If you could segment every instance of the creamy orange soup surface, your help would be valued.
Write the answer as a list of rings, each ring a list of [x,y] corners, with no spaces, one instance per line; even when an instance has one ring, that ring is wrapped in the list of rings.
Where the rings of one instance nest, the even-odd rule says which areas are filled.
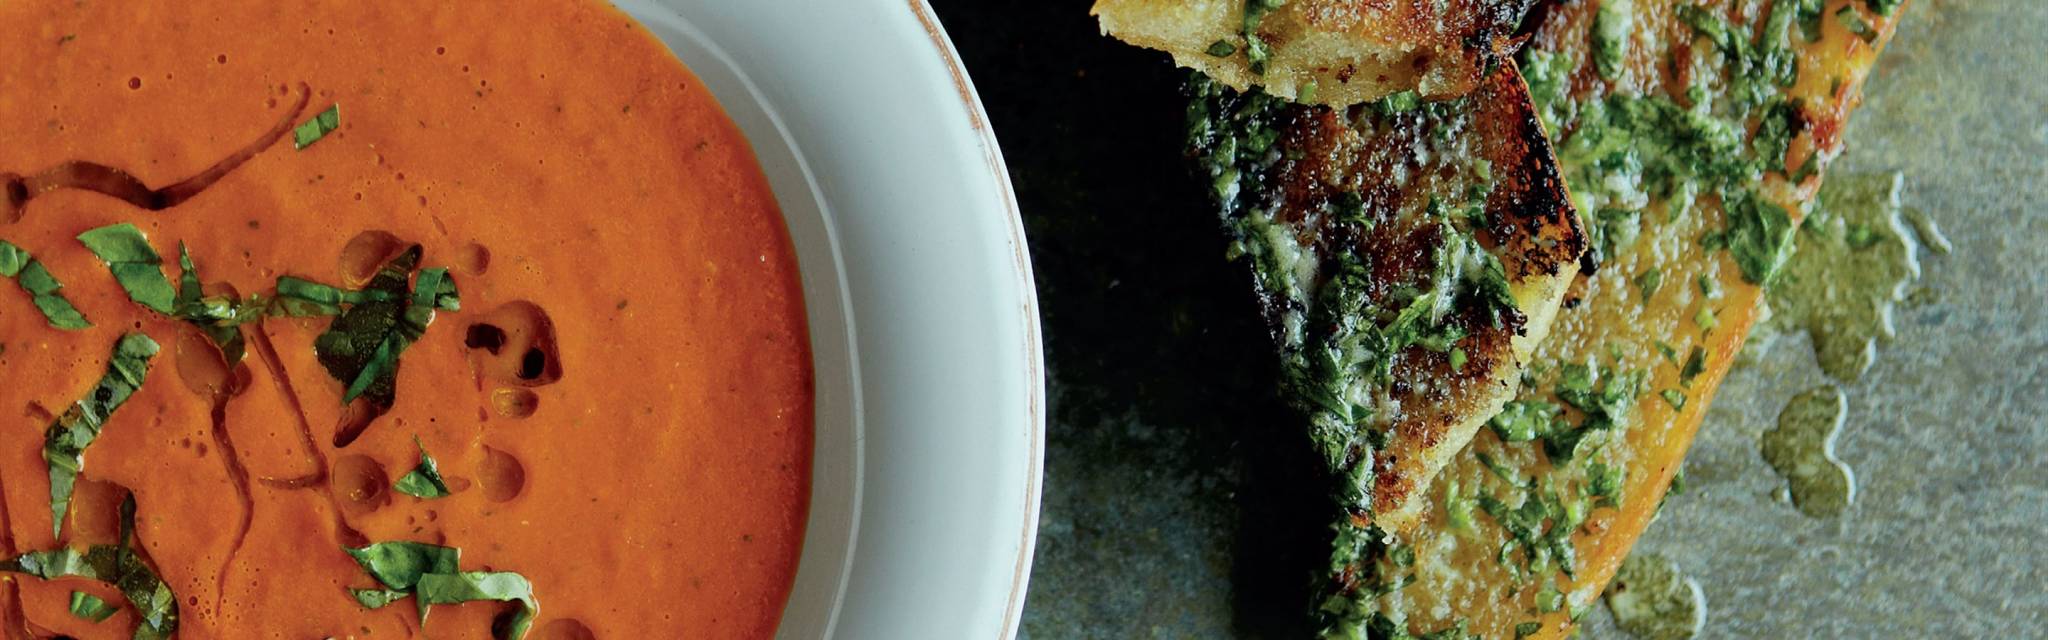
[[[0,241],[0,422],[0,636],[96,638],[758,638],[772,635],[794,578],[808,502],[813,410],[809,345],[793,250],[777,205],[745,139],[704,86],[639,25],[598,1],[350,2],[0,0]],[[181,246],[197,271],[195,288],[180,263]]]

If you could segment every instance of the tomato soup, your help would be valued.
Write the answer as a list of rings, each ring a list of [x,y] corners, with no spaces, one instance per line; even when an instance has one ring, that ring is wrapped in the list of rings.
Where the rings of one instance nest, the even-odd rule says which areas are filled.
[[[807,510],[813,417],[811,359],[795,256],[779,210],[746,140],[705,87],[644,29],[611,6],[589,1],[348,2],[0,0],[0,276],[0,390],[0,632],[11,638],[758,638],[772,635],[793,581]]]

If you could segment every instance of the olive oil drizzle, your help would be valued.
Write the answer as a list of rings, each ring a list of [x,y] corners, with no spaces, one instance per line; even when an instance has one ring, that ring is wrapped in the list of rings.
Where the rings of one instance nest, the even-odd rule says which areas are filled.
[[[242,509],[227,551],[217,571],[217,584],[226,585],[231,570],[248,537],[256,508],[250,476],[231,435],[228,425],[227,407],[233,395],[225,391],[217,391],[211,403],[211,434]],[[224,609],[227,590],[223,588],[217,592],[216,611]]]
[[[14,223],[22,217],[29,202],[38,196],[57,191],[72,189],[98,193],[124,201],[138,208],[150,211],[160,211],[177,206],[193,198],[290,133],[310,99],[310,89],[303,81],[298,88],[298,99],[276,124],[249,144],[229,155],[200,173],[161,188],[154,189],[125,170],[93,162],[76,160],[65,162],[31,175],[0,172],[0,224]]]

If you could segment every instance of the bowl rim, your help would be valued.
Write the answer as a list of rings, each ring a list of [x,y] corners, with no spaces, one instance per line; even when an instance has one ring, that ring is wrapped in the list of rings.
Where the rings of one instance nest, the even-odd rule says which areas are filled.
[[[748,137],[781,205],[799,254],[818,385],[810,500],[795,582],[782,610],[777,638],[889,635],[896,637],[1016,636],[1021,624],[1037,537],[1046,425],[1046,387],[1039,309],[1021,213],[999,145],[967,71],[925,0],[874,0],[821,7],[794,0],[733,5],[717,0],[612,0],[651,31],[709,88]],[[905,221],[928,223],[941,217],[933,238],[877,238],[876,232],[900,231]],[[966,261],[963,273],[930,277],[901,269],[931,266],[935,255]],[[820,37],[829,40],[769,51],[760,29],[775,37]],[[909,156],[904,168],[872,169],[877,149]],[[887,191],[907,183],[938,188],[911,202]],[[819,58],[818,46],[844,45],[842,59]],[[967,461],[928,463],[915,456],[950,457],[959,450]],[[908,247],[932,254],[899,258],[881,253]],[[954,604],[945,616],[911,610]],[[836,40],[849,31],[869,36],[858,43]],[[909,318],[912,334],[888,327]],[[847,183],[879,174],[883,184]],[[874,206],[910,205],[901,215]],[[977,400],[946,399],[948,389]],[[876,280],[894,274],[913,284]],[[987,359],[962,365],[962,355]],[[831,388],[848,391],[827,402]],[[931,381],[948,373],[965,379]]]
[[[972,129],[984,151],[985,167],[1000,192],[1009,223],[1008,228],[1023,303],[1026,359],[1031,386],[1028,409],[1032,434],[1030,446],[1022,540],[1013,572],[1011,592],[1005,607],[1002,637],[1014,637],[1019,630],[1035,553],[1042,498],[1043,461],[1047,424],[1044,352],[1035,278],[1022,221],[1022,214],[1000,145],[973,81],[952,42],[927,0],[906,0],[907,7],[923,27],[933,49],[950,72],[961,101],[970,118]]]

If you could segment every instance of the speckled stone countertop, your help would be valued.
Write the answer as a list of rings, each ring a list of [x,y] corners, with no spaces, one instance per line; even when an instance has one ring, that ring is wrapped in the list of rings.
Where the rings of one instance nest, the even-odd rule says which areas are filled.
[[[1688,492],[1674,498],[1637,548],[1669,557],[1703,587],[1708,610],[1704,637],[2048,637],[2048,447],[2048,275],[2048,147],[2048,3],[2037,0],[1914,0],[1849,130],[1849,152],[1836,172],[1905,171],[1904,202],[1939,221],[1956,247],[1949,255],[1923,256],[1919,301],[1898,311],[1898,340],[1880,346],[1874,367],[1857,382],[1843,385],[1850,408],[1835,451],[1857,476],[1856,501],[1839,518],[1811,519],[1782,499],[1783,484],[1758,453],[1758,440],[1791,396],[1825,382],[1804,336],[1779,337],[1729,377],[1687,461]],[[1035,639],[1293,637],[1305,597],[1300,561],[1315,554],[1316,496],[1293,490],[1302,462],[1288,446],[1297,435],[1272,392],[1274,369],[1241,272],[1223,260],[1223,240],[1181,157],[1183,76],[1163,57],[1101,38],[1082,0],[932,0],[978,86],[1009,163],[1025,216],[1045,315],[1052,406],[1042,524],[1022,636]],[[1601,609],[1588,620],[1585,637],[1622,637]]]

